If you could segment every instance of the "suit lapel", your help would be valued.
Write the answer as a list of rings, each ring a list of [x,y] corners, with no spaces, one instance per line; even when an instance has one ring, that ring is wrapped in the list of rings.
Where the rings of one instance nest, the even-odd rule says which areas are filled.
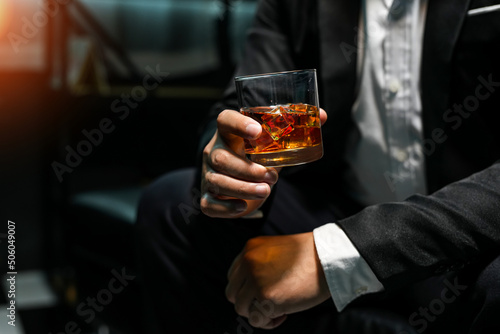
[[[354,95],[356,80],[357,36],[361,0],[318,0],[318,16],[320,51],[320,77],[322,90],[320,96],[323,103],[329,106],[328,112],[334,117],[336,124],[328,125],[335,127],[335,131],[342,130],[336,133],[341,136],[350,118],[350,109],[354,101]]]
[[[340,72],[341,73],[352,70],[355,66],[357,55],[357,34],[359,22],[360,8],[360,1],[338,0],[340,1],[326,0],[318,0],[319,15],[318,13],[322,58],[322,65],[325,72],[332,74]]]
[[[424,36],[424,41],[422,58],[421,85],[424,115],[424,121],[433,120],[426,125],[439,126],[438,120],[447,107],[449,100],[451,62],[455,46],[469,6],[470,0],[429,0]]]
[[[439,170],[443,157],[443,146],[432,142],[432,134],[435,129],[445,129],[443,114],[454,101],[450,101],[451,69],[451,63],[455,46],[468,9],[470,4],[470,0],[429,0],[424,35],[424,42],[422,54],[421,85],[424,131],[424,138],[434,144],[432,153],[426,156],[428,187],[429,192],[435,190],[433,185],[437,184],[437,174],[430,171]]]

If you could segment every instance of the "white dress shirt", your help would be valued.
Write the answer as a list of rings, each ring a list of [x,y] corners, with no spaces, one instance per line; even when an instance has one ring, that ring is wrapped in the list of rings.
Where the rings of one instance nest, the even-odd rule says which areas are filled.
[[[424,159],[422,147],[423,134],[421,112],[420,85],[420,69],[422,42],[427,0],[362,0],[362,8],[360,20],[358,54],[358,95],[352,110],[352,116],[356,127],[349,138],[346,159],[350,167],[345,177],[351,191],[350,195],[365,206],[392,201],[400,201],[415,193],[426,194]],[[316,249],[324,270],[331,294],[338,312],[353,300],[362,295],[383,290],[383,286],[365,261],[342,230],[336,224],[327,224],[314,230]]]

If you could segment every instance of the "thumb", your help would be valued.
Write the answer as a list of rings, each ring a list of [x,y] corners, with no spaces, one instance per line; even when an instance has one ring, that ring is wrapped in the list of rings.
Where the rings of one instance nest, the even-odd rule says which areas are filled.
[[[320,115],[321,125],[324,125],[326,122],[328,117],[326,111],[324,109],[320,108]]]

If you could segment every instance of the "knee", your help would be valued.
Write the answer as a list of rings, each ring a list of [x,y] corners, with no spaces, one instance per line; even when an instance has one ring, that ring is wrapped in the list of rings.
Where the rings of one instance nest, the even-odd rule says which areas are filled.
[[[186,168],[177,170],[167,173],[156,180],[144,190],[140,200],[137,212],[137,224],[139,228],[149,227],[156,222],[161,222],[180,209],[187,207],[194,207],[195,200],[193,188],[196,177],[196,173],[195,168]]]
[[[475,285],[475,292],[483,297],[500,306],[500,279],[499,281],[500,273],[500,256],[493,261],[488,264],[479,276],[477,281]]]
[[[500,277],[500,255],[484,269],[479,276],[474,286],[471,300],[468,305],[475,310],[474,315],[474,319],[469,333],[486,333],[499,332],[500,328],[497,318],[500,313],[500,280],[497,278]]]

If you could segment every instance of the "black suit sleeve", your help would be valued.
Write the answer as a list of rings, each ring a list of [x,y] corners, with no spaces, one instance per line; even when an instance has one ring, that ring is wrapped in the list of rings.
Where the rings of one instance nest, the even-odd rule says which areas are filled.
[[[500,161],[490,167],[465,179],[451,184],[428,196],[415,195],[401,203],[388,203],[369,207],[353,216],[338,222],[382,283],[388,289],[413,282],[434,275],[460,268],[470,263],[481,261],[489,262],[500,254]]]
[[[298,55],[303,48],[306,38],[303,32],[308,31],[302,27],[306,24],[311,24],[313,6],[303,1],[291,1],[268,0],[259,2],[254,22],[248,32],[243,58],[239,63],[234,76],[266,73],[301,69],[306,65],[298,61]],[[205,123],[200,141],[199,152],[203,149],[214,134],[216,127],[215,118],[224,109],[239,110],[234,82],[230,82],[221,101],[214,105]],[[295,36],[297,32],[301,32],[301,36]]]

